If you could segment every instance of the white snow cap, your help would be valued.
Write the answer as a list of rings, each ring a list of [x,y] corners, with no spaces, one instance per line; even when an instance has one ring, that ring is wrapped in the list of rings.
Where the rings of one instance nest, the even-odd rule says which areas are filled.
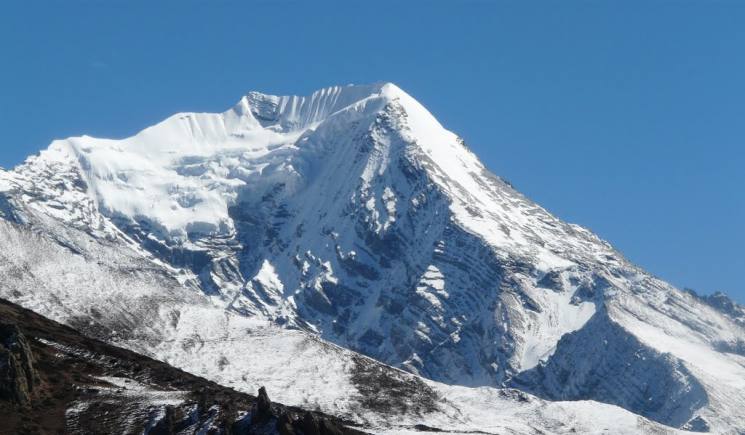
[[[170,239],[184,239],[189,233],[229,234],[234,231],[226,210],[236,197],[236,189],[256,178],[279,172],[292,175],[295,171],[291,160],[303,144],[299,140],[303,134],[341,112],[348,112],[342,121],[377,113],[390,101],[397,100],[412,107],[412,112],[426,113],[425,109],[398,87],[390,83],[379,83],[371,85],[353,85],[324,88],[308,96],[277,96],[250,92],[232,108],[222,113],[179,113],[128,138],[120,140],[101,139],[85,136],[56,141],[38,157],[30,159],[29,163],[72,162],[80,166],[89,186],[89,193],[105,214],[134,222],[148,221]]]
[[[485,239],[489,244],[539,257],[542,270],[572,265],[541,246],[553,244],[555,219],[530,202],[517,202],[512,210],[505,209],[506,195],[491,181],[484,183],[486,170],[475,154],[466,148],[455,134],[445,129],[424,106],[391,82],[369,85],[336,86],[319,90],[308,96],[275,96],[251,91],[233,107],[222,113],[185,113],[177,114],[129,138],[120,140],[98,139],[86,136],[54,142],[37,160],[44,162],[65,160],[79,166],[88,187],[88,195],[104,214],[122,221],[146,225],[165,240],[179,242],[203,235],[231,236],[236,230],[227,210],[235,203],[242,186],[255,186],[280,182],[298,190],[309,176],[303,170],[310,161],[323,159],[341,150],[328,148],[328,142],[344,147],[358,138],[352,136],[342,141],[339,135],[351,135],[355,124],[372,125],[377,116],[394,105],[398,117],[395,129],[411,147],[405,151],[409,158],[424,161],[431,178],[452,200],[451,209],[455,218],[463,227]],[[540,228],[545,228],[546,239],[540,244],[531,239],[542,238]],[[325,137],[323,130],[337,138]]]

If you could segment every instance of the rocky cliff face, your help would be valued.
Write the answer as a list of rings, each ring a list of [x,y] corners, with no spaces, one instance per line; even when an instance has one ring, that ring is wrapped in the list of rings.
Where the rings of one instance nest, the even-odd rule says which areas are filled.
[[[0,398],[21,406],[27,406],[31,401],[39,382],[39,376],[34,367],[34,357],[25,337],[16,325],[1,323],[0,328]]]
[[[560,221],[487,170],[456,135],[444,129],[425,108],[393,84],[327,88],[307,97],[279,97],[252,93],[222,114],[178,114],[121,142],[83,137],[57,142],[13,171],[0,172],[0,221],[4,279],[0,284],[3,295],[97,336],[174,362],[183,367],[235,385],[246,383],[234,348],[254,343],[243,333],[260,323],[283,327],[281,334],[299,330],[390,365],[444,384],[474,387],[515,385],[550,399],[588,399],[610,403],[674,427],[743,428],[735,407],[745,405],[744,372],[738,345],[745,341],[745,331],[734,309],[681,292],[640,270],[586,229]],[[220,355],[207,363],[201,355],[207,348]],[[353,415],[358,411],[342,405],[338,412]]]

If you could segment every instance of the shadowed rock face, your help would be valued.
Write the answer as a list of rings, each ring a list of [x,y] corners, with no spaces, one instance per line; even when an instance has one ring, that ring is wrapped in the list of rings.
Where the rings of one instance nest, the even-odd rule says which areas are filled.
[[[72,329],[0,299],[0,393],[0,434],[32,433],[37,434],[77,433],[167,434],[186,433],[233,434],[331,435],[362,434],[345,426],[340,421],[315,412],[309,412],[271,402],[264,387],[260,389],[258,398],[238,392],[174,368],[164,363],[82,336]]]
[[[413,413],[424,415],[435,410],[442,399],[433,389],[429,387],[420,379],[403,372],[381,372],[379,366],[373,363],[367,358],[356,355],[353,359],[355,366],[352,381],[361,395],[360,401],[366,408],[373,409],[383,414],[392,416]]]
[[[30,403],[35,388],[38,383],[38,374],[34,368],[34,358],[25,336],[16,325],[1,323],[0,328],[0,400],[5,400],[20,405],[25,406]]]
[[[580,330],[562,337],[553,356],[546,362],[512,380],[514,384],[545,398],[553,400],[594,400],[618,405],[651,419],[691,430],[699,430],[707,424],[703,418],[694,416],[695,412],[708,402],[707,393],[697,379],[672,355],[659,353],[645,345],[608,317],[606,312],[600,311]]]
[[[701,297],[699,298],[709,305],[728,316],[740,324],[745,324],[745,307],[735,302],[726,295],[720,292],[717,292],[711,295]]]

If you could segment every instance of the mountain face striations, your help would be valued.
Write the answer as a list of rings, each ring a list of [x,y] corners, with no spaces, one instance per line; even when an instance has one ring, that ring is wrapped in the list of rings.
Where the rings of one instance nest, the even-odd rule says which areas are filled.
[[[282,403],[317,408],[383,434],[436,428],[463,432],[601,432],[608,427],[626,433],[673,429],[735,433],[745,431],[745,332],[741,307],[722,295],[703,297],[677,289],[638,268],[587,229],[561,221],[489,172],[458,136],[445,129],[422,105],[392,83],[326,88],[306,97],[280,97],[251,92],[225,113],[181,113],[122,141],[81,136],[59,141],[11,171],[0,172],[0,296],[100,339],[150,356],[232,388],[252,392],[262,384]]]

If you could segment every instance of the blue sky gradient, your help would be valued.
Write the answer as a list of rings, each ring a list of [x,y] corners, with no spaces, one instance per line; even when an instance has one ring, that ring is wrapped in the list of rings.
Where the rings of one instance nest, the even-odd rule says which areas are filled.
[[[594,1],[550,2],[463,1],[443,2],[206,2],[73,1],[10,1],[0,4],[0,166],[12,167],[56,138],[83,135],[123,138],[178,111],[224,111],[250,90],[282,94],[306,94],[318,88],[336,84],[393,81],[420,101],[448,128],[460,134],[491,170],[509,180],[520,190],[563,219],[589,227],[647,270],[680,286],[689,286],[705,294],[720,289],[745,303],[745,193],[745,1]]]

